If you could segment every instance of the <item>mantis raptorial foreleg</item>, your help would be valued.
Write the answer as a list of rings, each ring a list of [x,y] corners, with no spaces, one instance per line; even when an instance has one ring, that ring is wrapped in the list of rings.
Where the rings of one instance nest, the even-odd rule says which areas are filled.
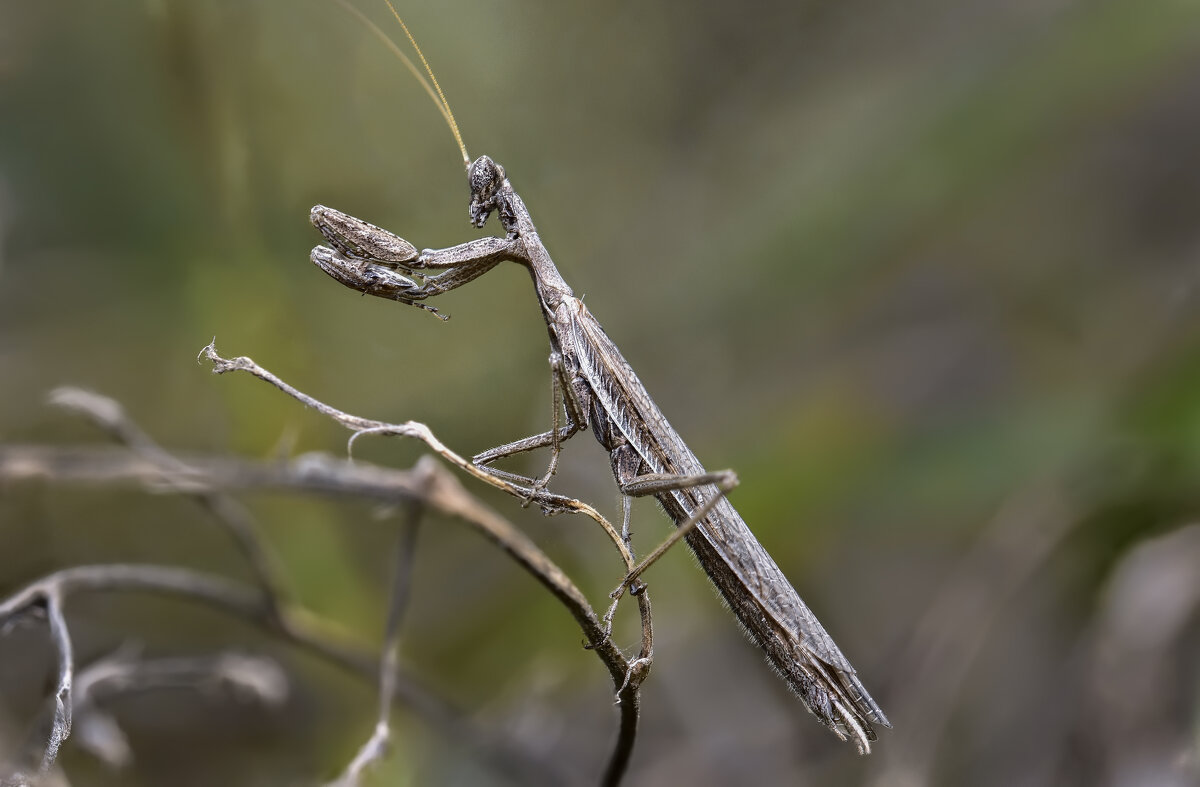
[[[438,313],[437,308],[416,302],[453,290],[485,274],[501,261],[514,259],[519,252],[517,240],[492,237],[478,239],[441,250],[426,249],[419,254],[414,246],[402,237],[350,215],[324,206],[316,206],[310,212],[310,220],[333,247],[317,246],[311,253],[312,261],[340,282],[361,291]],[[439,270],[439,274],[422,276],[419,282],[416,271]]]
[[[486,237],[443,249],[426,249],[418,254],[414,246],[400,236],[340,211],[317,205],[310,213],[311,220],[334,248],[319,246],[312,251],[312,260],[332,276],[348,286],[437,313],[433,307],[417,302],[455,289],[485,274],[503,260],[516,258],[520,251],[518,239]],[[552,428],[547,432],[491,449],[476,456],[472,462],[482,469],[502,479],[530,486],[530,500],[534,499],[556,472],[561,451],[560,443],[587,426],[586,411],[571,393],[571,387],[565,379],[561,354],[554,352],[550,359],[552,371]],[[531,478],[490,467],[490,463],[500,458],[548,446],[552,452],[547,472],[539,478]],[[567,424],[560,428],[559,420],[565,407]],[[440,271],[417,280],[418,272]]]
[[[519,252],[519,242],[510,239],[495,237],[485,237],[442,249],[425,249],[411,261],[401,265],[412,270],[457,268],[466,265],[474,265],[484,262],[497,263],[501,261],[514,259]]]

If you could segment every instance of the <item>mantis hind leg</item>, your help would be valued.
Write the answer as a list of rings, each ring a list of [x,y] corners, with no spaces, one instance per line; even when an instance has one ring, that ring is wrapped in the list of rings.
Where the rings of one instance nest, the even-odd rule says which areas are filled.
[[[696,527],[729,492],[738,485],[739,481],[736,474],[730,470],[690,474],[646,473],[618,478],[622,493],[628,498],[662,494],[671,491],[692,489],[699,486],[714,485],[718,491],[695,509],[685,521],[678,524],[676,529],[629,572],[613,594],[613,598],[619,598],[626,588],[636,594],[645,586],[639,582],[640,575]],[[614,469],[617,469],[619,448],[614,452]],[[626,517],[625,528],[628,529],[628,506],[626,506]]]

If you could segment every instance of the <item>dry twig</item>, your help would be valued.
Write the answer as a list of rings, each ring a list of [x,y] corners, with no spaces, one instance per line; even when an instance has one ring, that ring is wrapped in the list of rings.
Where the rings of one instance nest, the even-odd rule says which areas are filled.
[[[394,676],[399,657],[400,623],[410,594],[412,568],[419,522],[424,508],[418,503],[411,503],[406,511],[401,531],[397,538],[393,566],[393,578],[379,676],[379,707],[377,721],[373,732],[332,787],[356,787],[366,769],[385,755],[390,735],[390,715],[395,689]]]

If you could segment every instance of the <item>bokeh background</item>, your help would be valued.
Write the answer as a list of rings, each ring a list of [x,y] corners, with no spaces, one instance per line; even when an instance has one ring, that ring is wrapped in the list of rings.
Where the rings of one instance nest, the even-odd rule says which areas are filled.
[[[705,464],[739,471],[735,504],[842,646],[895,724],[866,759],[816,725],[746,641],[683,550],[650,573],[657,626],[656,670],[644,687],[644,723],[628,784],[1193,785],[1200,770],[1200,318],[1200,3],[1191,0],[654,2],[586,4],[445,0],[402,7],[444,85],[473,156],[486,152],[505,165],[560,266]],[[310,205],[326,203],[388,227],[425,248],[474,238],[460,158],[434,107],[390,53],[346,12],[325,0],[151,0],[117,3],[0,1],[0,439],[9,443],[100,443],[94,429],[44,405],[47,390],[72,383],[115,397],[165,447],[266,457],[317,450],[345,455],[345,433],[250,377],[213,377],[194,356],[214,336],[224,355],[248,354],[299,387],[347,411],[388,421],[421,420],[463,455],[548,428],[547,341],[525,271],[508,265],[439,300],[451,321],[343,290],[308,263]],[[293,689],[282,711],[189,692],[136,695],[111,705],[136,754],[130,769],[114,773],[68,742],[60,761],[74,784],[298,784],[332,777],[373,727],[374,690],[221,615],[168,601],[120,596],[81,600],[69,609],[83,662],[133,641],[152,656],[235,650],[271,654],[289,668]],[[459,523],[433,518],[422,529],[403,649],[405,665],[513,747],[587,783],[599,772],[615,733],[610,684],[567,614],[506,558]],[[16,484],[0,488],[0,585],[9,590],[58,566],[107,561],[165,562],[247,576],[226,538],[187,500],[123,490]],[[301,599],[370,641],[379,641],[394,520],[362,506],[282,496],[247,496]],[[371,784],[509,784],[515,778],[412,713],[401,713],[394,750]],[[584,520],[547,519],[487,490],[474,490],[541,543],[600,604],[621,573],[612,550]],[[0,638],[0,708],[15,735],[50,689],[50,651],[37,627]],[[616,515],[620,507],[602,450],[584,435],[571,442],[557,486]],[[419,444],[361,440],[357,457],[408,468]],[[667,533],[666,521],[648,502],[634,508],[642,550]],[[385,29],[401,34],[376,2],[359,2]],[[511,465],[535,473],[544,456]],[[630,619],[617,636],[637,642]]]

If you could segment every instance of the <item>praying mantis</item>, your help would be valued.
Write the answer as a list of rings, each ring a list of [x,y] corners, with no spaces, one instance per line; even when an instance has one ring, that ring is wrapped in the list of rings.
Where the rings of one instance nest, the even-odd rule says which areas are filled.
[[[841,739],[853,741],[860,753],[868,753],[878,726],[892,726],[844,655],[725,496],[738,482],[732,471],[708,472],[672,427],[604,329],[563,278],[542,241],[529,212],[501,166],[486,155],[471,161],[431,68],[424,64],[437,91],[435,98],[462,149],[470,192],[469,219],[479,229],[496,213],[505,237],[483,237],[448,248],[420,250],[398,235],[335,209],[316,205],[309,218],[329,244],[313,248],[310,260],[333,278],[351,289],[441,314],[425,301],[474,281],[504,261],[514,262],[528,269],[549,338],[553,404],[550,430],[479,453],[472,461],[487,472],[528,486],[529,500],[536,500],[556,471],[563,442],[588,429],[610,456],[613,477],[625,500],[625,533],[628,537],[629,497],[654,496],[678,529],[628,574],[615,594],[640,591],[640,574],[674,543],[683,538],[750,638],[763,650],[773,667],[816,717]],[[543,477],[531,479],[491,467],[496,460],[540,448],[550,448],[550,463]]]

